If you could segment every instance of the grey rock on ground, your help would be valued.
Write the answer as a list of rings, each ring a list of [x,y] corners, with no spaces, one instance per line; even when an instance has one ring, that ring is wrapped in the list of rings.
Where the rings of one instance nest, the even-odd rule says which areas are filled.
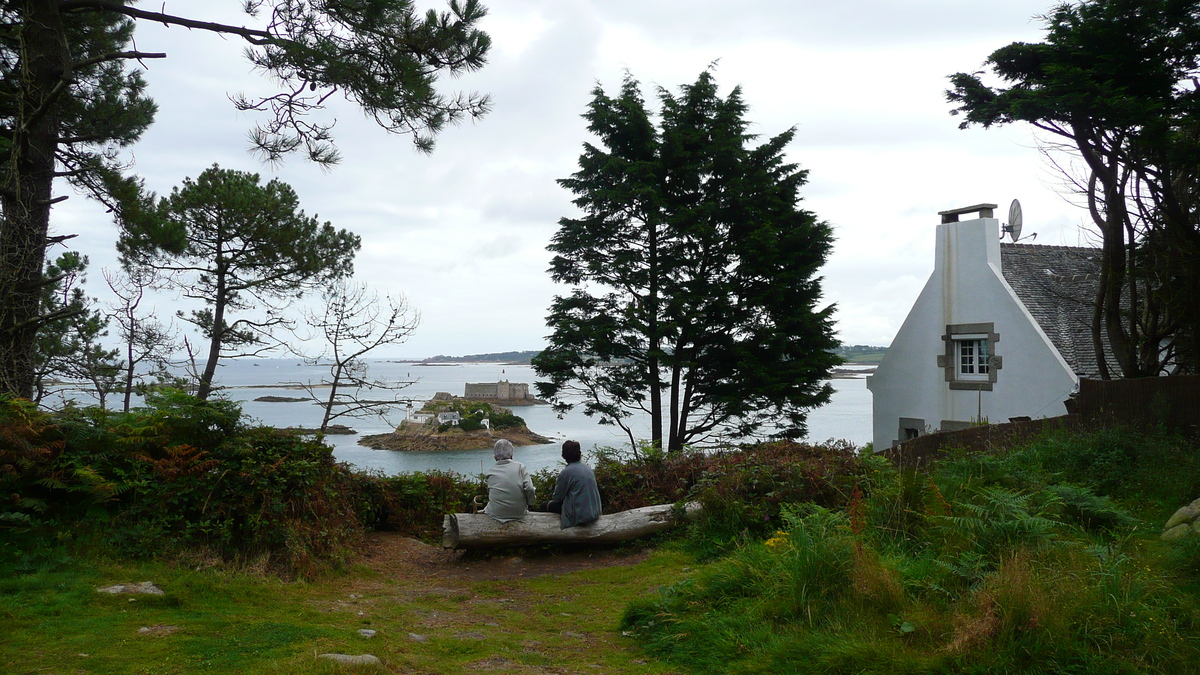
[[[427,642],[428,638],[424,635],[413,633],[408,634],[409,639],[418,642]]]
[[[365,638],[370,638],[374,637],[377,633],[377,631],[370,629],[360,629],[356,632],[361,636]]]
[[[370,654],[351,655],[331,653],[319,654],[318,658],[334,661],[340,663],[354,665],[381,665],[380,658]]]
[[[153,582],[145,581],[146,582],[134,583],[118,584],[106,587],[100,587],[96,589],[99,593],[118,594],[134,594],[165,595],[164,591],[157,587]]]
[[[1161,537],[1165,540],[1175,540],[1191,534],[1200,534],[1200,498],[1187,505],[1178,509],[1166,522]]]

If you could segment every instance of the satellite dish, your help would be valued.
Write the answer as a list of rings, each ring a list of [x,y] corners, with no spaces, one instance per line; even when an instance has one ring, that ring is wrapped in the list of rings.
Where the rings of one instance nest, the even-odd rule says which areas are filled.
[[[1011,241],[1015,242],[1020,238],[1023,224],[1023,216],[1021,207],[1019,201],[1014,199],[1009,207],[1008,218],[1009,224],[1003,227],[1003,231],[1009,234]]]

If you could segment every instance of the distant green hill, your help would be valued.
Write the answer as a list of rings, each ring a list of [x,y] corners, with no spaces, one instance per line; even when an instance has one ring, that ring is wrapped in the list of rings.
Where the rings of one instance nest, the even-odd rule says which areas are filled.
[[[844,345],[835,350],[835,353],[844,358],[847,364],[876,365],[879,363],[887,349],[886,347],[863,345]]]
[[[457,356],[439,355],[415,361],[421,363],[490,363],[500,362],[507,363],[529,364],[531,359],[542,350],[531,350],[529,351],[514,351]],[[835,350],[835,353],[844,358],[848,364],[874,365],[879,363],[887,348],[878,346],[864,345],[844,345]]]
[[[528,364],[533,357],[539,354],[541,350],[515,351],[469,355],[456,357],[452,356],[440,355],[421,360],[424,363],[456,363],[499,362]]]

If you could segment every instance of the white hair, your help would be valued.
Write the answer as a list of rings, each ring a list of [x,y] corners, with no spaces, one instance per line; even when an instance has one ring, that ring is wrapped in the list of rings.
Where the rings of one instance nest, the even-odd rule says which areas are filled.
[[[514,451],[514,447],[510,441],[506,439],[498,439],[494,445],[494,459],[497,461],[508,459],[512,459]]]

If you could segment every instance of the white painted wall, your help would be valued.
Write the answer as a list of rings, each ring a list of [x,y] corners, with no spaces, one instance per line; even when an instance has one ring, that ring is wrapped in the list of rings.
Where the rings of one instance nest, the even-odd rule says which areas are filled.
[[[935,269],[874,374],[866,379],[873,396],[873,444],[877,451],[891,446],[898,434],[900,417],[923,419],[928,427],[935,431],[943,420],[969,421],[981,415],[991,423],[1004,422],[1013,416],[1050,417],[1067,413],[1062,402],[1077,387],[1077,378],[1001,275],[998,219],[979,218],[960,222],[940,224],[937,229]],[[1004,360],[991,392],[952,390],[936,360],[945,348],[942,338],[948,324],[983,323],[992,322],[999,339],[991,349]]]

